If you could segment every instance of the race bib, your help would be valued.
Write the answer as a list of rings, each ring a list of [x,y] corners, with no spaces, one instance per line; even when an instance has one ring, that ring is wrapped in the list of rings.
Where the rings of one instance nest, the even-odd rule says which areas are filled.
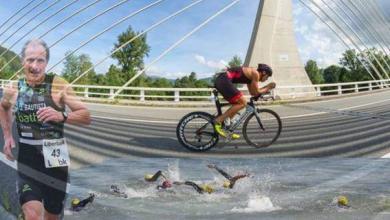
[[[50,168],[68,166],[70,165],[70,159],[65,138],[64,138],[59,139],[43,140],[43,149],[42,147],[45,162],[45,166],[46,168]]]

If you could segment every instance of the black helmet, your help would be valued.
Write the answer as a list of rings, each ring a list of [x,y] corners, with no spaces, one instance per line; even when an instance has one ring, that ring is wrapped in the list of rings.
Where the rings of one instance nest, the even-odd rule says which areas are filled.
[[[258,66],[257,71],[260,72],[265,71],[267,75],[272,76],[273,71],[272,70],[272,69],[269,65],[265,64],[260,64],[262,63],[258,64]]]

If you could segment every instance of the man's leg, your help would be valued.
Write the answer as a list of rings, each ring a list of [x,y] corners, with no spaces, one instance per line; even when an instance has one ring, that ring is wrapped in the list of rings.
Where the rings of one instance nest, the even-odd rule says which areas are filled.
[[[43,212],[43,205],[41,202],[33,200],[33,201],[26,202],[26,203],[22,205],[22,208],[24,216],[26,220],[41,220],[42,218]]]
[[[225,132],[222,128],[222,122],[228,117],[233,118],[235,114],[241,110],[241,109],[245,108],[247,104],[246,100],[244,96],[241,96],[238,100],[237,98],[236,104],[233,104],[226,112],[219,116],[215,119],[215,129],[217,133],[223,137],[226,137],[226,133]],[[233,139],[238,139],[240,136],[238,134],[234,134],[230,137]]]
[[[216,122],[221,123],[228,117],[233,118],[235,114],[241,110],[242,109],[246,107],[247,103],[246,98],[243,96],[242,96],[237,100],[236,104],[233,104],[226,112],[219,116],[215,119]]]

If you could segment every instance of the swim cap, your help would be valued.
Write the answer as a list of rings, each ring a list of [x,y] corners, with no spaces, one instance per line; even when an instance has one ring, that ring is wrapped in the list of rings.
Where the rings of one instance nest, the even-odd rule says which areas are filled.
[[[146,174],[144,177],[145,180],[147,181],[152,180],[150,179],[154,176],[151,174]]]
[[[81,201],[77,198],[73,198],[71,201],[71,205],[73,206],[77,206],[80,202]]]
[[[208,193],[209,193],[209,194],[214,192],[214,188],[211,186],[207,184],[205,184],[201,186],[202,190]]]
[[[348,202],[348,198],[345,196],[339,196],[338,199],[338,205],[343,206],[348,206],[349,200]]]
[[[223,186],[223,187],[228,188],[229,188],[231,183],[229,182],[231,181],[224,181]]]
[[[162,183],[162,186],[165,190],[165,188],[169,188],[172,187],[172,183],[169,181],[167,180]]]

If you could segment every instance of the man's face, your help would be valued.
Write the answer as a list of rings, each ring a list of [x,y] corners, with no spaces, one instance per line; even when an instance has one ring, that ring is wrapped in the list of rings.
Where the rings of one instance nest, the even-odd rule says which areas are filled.
[[[44,79],[46,67],[47,66],[46,53],[45,48],[41,45],[36,43],[32,43],[27,46],[27,47],[25,51],[25,56],[23,61],[23,65],[26,78],[26,80],[30,83],[37,83],[42,82],[43,78]]]
[[[269,76],[265,71],[263,71],[261,72],[262,76],[260,80],[262,82],[264,82],[268,80]]]

